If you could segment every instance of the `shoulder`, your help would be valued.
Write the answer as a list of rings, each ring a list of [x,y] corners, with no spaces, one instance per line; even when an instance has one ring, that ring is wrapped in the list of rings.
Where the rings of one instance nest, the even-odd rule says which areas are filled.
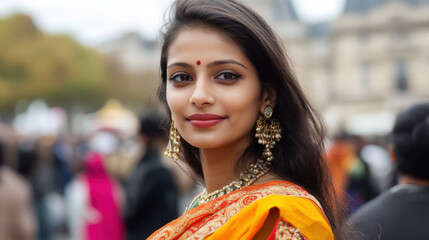
[[[316,208],[320,209],[323,214],[322,208],[320,204],[316,198],[300,186],[290,182],[281,180],[279,181],[274,181],[266,183],[248,187],[242,191],[244,192],[243,197],[254,199],[255,204],[267,204],[272,207],[276,205],[276,201],[286,202],[290,201],[297,202],[311,202]]]
[[[376,239],[381,233],[381,226],[379,222],[380,212],[384,207],[380,207],[383,203],[381,196],[374,199],[360,207],[357,211],[353,213],[347,221],[350,226],[351,226],[352,230],[352,239]]]
[[[4,181],[8,183],[11,186],[13,186],[14,190],[13,192],[18,195],[29,195],[30,193],[30,187],[26,180],[13,170],[6,166],[4,166],[0,168],[1,172],[1,175]]]
[[[365,204],[358,209],[353,213],[349,219],[349,223],[354,224],[358,222],[363,219],[367,222],[374,220],[379,217],[381,211],[390,211],[393,204],[394,205],[398,205],[395,203],[399,200],[389,191],[386,191],[380,195]]]
[[[174,182],[172,173],[159,161],[148,161],[143,163],[142,163],[137,166],[132,173],[130,177],[127,181],[127,186],[130,187],[132,186],[136,188],[141,188],[143,183],[145,183],[144,186],[154,186],[160,184],[171,184],[171,182]]]
[[[281,181],[278,181],[260,186],[255,185],[254,189],[250,188],[238,200],[237,205],[248,205],[241,209],[224,225],[212,236],[238,236],[242,234],[249,235],[246,239],[250,239],[257,234],[263,232],[267,235],[282,236],[284,237],[272,239],[300,239],[299,236],[303,239],[333,239],[333,234],[329,224],[319,203],[314,197],[299,186],[288,182]]]
[[[133,171],[133,174],[141,175],[145,175],[154,174],[156,175],[161,173],[164,174],[169,172],[162,162],[159,156],[157,155],[151,154],[151,155],[143,157],[143,158],[135,167]]]
[[[12,169],[8,167],[4,166],[0,168],[0,202],[3,207],[7,206],[8,209],[16,215],[20,212],[25,212],[28,208],[31,202],[31,189],[29,185],[23,177],[22,177]]]
[[[269,227],[272,236],[273,235],[277,237],[272,239],[333,239],[333,234],[328,221],[318,201],[312,195],[283,195],[273,194],[254,202],[254,206],[250,205],[248,211],[253,212],[261,212],[254,215],[258,218],[254,220],[257,221],[262,222],[262,227],[268,224],[269,217],[276,219],[276,225],[273,227]]]
[[[404,195],[404,192],[395,192],[393,187],[362,206],[355,212],[351,215],[347,222],[354,229],[357,239],[363,234],[370,238],[375,238],[381,234],[382,228],[397,229],[395,226],[403,228],[403,223],[399,226],[399,222],[395,220],[400,216],[407,218],[410,211],[407,207],[410,197],[411,196]],[[407,220],[407,224],[412,222]]]

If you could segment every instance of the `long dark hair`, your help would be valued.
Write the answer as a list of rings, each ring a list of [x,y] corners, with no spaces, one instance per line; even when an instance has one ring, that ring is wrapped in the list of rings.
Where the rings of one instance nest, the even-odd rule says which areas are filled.
[[[335,197],[330,176],[324,158],[324,140],[325,132],[323,124],[319,115],[312,107],[302,91],[290,66],[281,41],[264,20],[254,11],[233,0],[178,0],[172,5],[173,17],[167,25],[163,37],[163,43],[160,62],[162,82],[158,92],[160,100],[169,111],[166,99],[167,62],[169,46],[178,34],[184,27],[203,26],[214,28],[237,44],[256,68],[258,73],[261,89],[270,89],[276,92],[276,105],[274,109],[273,117],[278,119],[281,125],[283,136],[273,149],[274,159],[272,163],[272,171],[281,178],[295,183],[301,186],[318,199],[321,204],[335,234],[339,237],[339,220]],[[196,174],[203,178],[202,168],[198,149],[192,146],[182,139],[182,158],[193,170]],[[256,138],[239,159],[239,166],[244,166],[247,156],[254,154],[261,155],[263,147],[257,143]]]

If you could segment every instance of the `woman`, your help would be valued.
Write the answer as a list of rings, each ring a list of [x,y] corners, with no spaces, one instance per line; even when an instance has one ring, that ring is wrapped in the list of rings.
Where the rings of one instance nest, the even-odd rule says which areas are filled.
[[[85,171],[74,180],[71,183],[66,189],[66,196],[69,226],[71,233],[71,239],[77,239],[94,240],[105,239],[120,240],[124,239],[124,226],[120,215],[122,202],[122,193],[119,186],[112,180],[104,166],[103,157],[99,154],[95,152],[88,152],[85,157]]]
[[[161,68],[162,82],[158,94],[171,116],[170,142],[165,154],[177,161],[185,161],[204,182],[206,189],[192,201],[184,215],[152,234],[148,239],[334,239],[334,233],[339,240],[339,226],[330,178],[323,157],[323,128],[299,86],[289,66],[278,38],[259,15],[237,2],[228,0],[178,0],[173,4],[174,15],[165,32],[161,56]]]

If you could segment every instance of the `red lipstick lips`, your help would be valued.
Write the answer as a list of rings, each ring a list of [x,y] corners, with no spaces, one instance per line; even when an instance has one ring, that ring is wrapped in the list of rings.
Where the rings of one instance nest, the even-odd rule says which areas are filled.
[[[192,114],[186,119],[195,127],[202,128],[206,128],[214,126],[223,121],[226,118],[223,116],[221,116],[213,114]]]

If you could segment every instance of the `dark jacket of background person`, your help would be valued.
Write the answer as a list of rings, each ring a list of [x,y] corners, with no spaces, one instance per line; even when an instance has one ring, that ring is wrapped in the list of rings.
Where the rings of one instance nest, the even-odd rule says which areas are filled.
[[[3,166],[3,152],[1,141],[0,144],[0,240],[26,240],[35,239],[36,235],[36,225],[31,202],[32,196],[30,187],[26,181],[13,170],[7,166]]]
[[[173,176],[167,168],[162,164],[158,148],[159,143],[162,147],[162,142],[156,142],[162,138],[164,133],[159,127],[160,117],[155,115],[150,115],[141,120],[140,133],[146,148],[146,153],[142,158],[131,175],[126,184],[126,204],[124,216],[127,229],[127,240],[142,239],[147,239],[152,233],[178,216],[177,197],[177,189],[173,180]]]
[[[47,196],[55,191],[55,171],[51,164],[50,157],[51,149],[48,144],[44,144],[41,140],[34,144],[27,142],[22,143],[18,150],[18,161],[17,170],[30,184],[31,189],[36,221],[37,221],[37,239],[44,240],[51,240],[53,237],[53,226],[57,223],[52,220],[49,210],[49,205],[47,201]]]
[[[344,133],[336,136],[330,148],[327,152],[327,163],[333,175],[334,184],[342,202],[347,206],[348,214],[353,213],[358,208],[365,203],[376,197],[378,193],[375,186],[372,183],[370,170],[368,164],[364,161],[360,155],[360,145],[361,139],[357,136]]]
[[[426,103],[413,106],[405,110],[398,115],[392,134],[392,159],[396,162],[399,175],[399,184],[390,189],[357,210],[349,220],[350,223],[357,232],[355,238],[358,239],[387,239],[391,240],[400,239],[428,239],[429,235],[429,120],[429,103]]]

